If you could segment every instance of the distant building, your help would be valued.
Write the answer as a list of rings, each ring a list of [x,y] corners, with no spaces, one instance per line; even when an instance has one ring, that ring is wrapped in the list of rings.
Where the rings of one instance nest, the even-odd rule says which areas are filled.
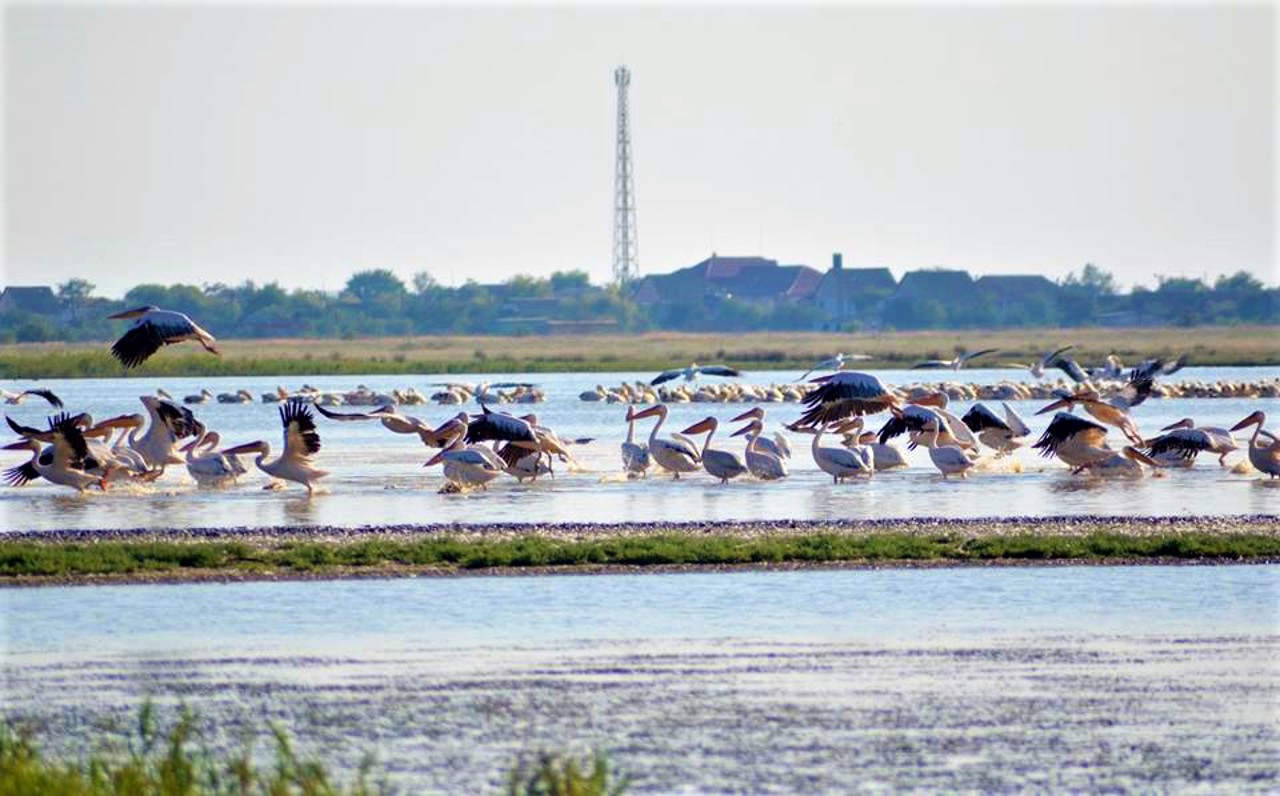
[[[805,265],[781,265],[775,260],[759,257],[720,256],[714,253],[710,257],[692,266],[667,274],[645,276],[636,285],[632,300],[640,304],[685,303],[716,297],[760,304],[806,300],[812,297],[822,279],[820,271]]]
[[[996,314],[992,320],[999,323],[1006,323],[1013,313],[1021,323],[1032,319],[1027,317],[1028,312],[1043,313],[1044,309],[1056,305],[1061,293],[1061,287],[1042,275],[987,275],[976,280],[975,286],[994,306]]]
[[[841,254],[833,254],[832,268],[824,274],[813,296],[813,300],[825,317],[827,327],[838,329],[853,321],[865,326],[875,326],[883,309],[884,301],[896,290],[897,282],[888,268],[844,268]]]
[[[971,301],[977,297],[976,284],[967,271],[944,269],[940,268],[907,272],[892,296],[897,299],[935,300],[945,305],[960,302]]]
[[[59,315],[64,309],[63,302],[58,299],[52,288],[45,286],[12,286],[4,289],[0,296],[0,312],[24,311],[49,316]]]

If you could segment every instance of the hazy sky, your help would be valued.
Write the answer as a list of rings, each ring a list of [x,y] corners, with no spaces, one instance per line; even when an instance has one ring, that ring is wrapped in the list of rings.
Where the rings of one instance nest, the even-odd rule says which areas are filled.
[[[353,270],[386,266],[406,279],[424,269],[446,284],[581,267],[601,282],[610,275],[615,107],[612,69],[621,62],[631,67],[641,272],[667,272],[710,254],[758,254],[826,269],[834,250],[851,266],[958,267],[981,273],[1041,272],[1055,279],[1089,261],[1115,272],[1124,286],[1164,275],[1209,276],[1246,269],[1276,283],[1276,18],[1271,5],[844,5],[798,6],[426,5],[10,5],[5,7],[5,283],[51,283],[84,275],[112,296],[139,282],[266,282],[337,290]]]

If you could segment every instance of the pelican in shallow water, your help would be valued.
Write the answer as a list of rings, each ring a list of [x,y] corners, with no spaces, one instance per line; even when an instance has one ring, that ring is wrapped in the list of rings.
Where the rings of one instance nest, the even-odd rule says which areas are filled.
[[[746,426],[733,433],[732,436],[747,436],[747,443],[744,453],[745,462],[751,474],[759,480],[768,481],[777,480],[788,476],[788,468],[785,459],[772,448],[767,447],[763,444],[770,441],[763,436],[763,421],[757,416]]]
[[[1163,428],[1164,433],[1148,441],[1146,446],[1154,458],[1161,459],[1168,457],[1192,461],[1201,451],[1218,455],[1220,466],[1226,467],[1225,456],[1239,449],[1239,445],[1230,430],[1216,427],[1196,427],[1192,418],[1184,418]]]
[[[1247,450],[1250,462],[1255,468],[1273,478],[1280,477],[1280,440],[1274,435],[1264,430],[1266,416],[1263,411],[1257,410],[1232,427],[1231,431],[1238,431],[1254,424],[1255,429],[1248,442]],[[1261,439],[1265,436],[1266,440]]]
[[[825,447],[821,445],[821,438],[827,433],[829,426],[825,424],[815,427],[805,427],[801,432],[812,434],[811,453],[815,464],[833,478],[833,484],[857,476],[871,476],[874,472],[874,464],[870,460],[869,455],[863,455],[843,447]]]
[[[636,420],[655,416],[659,419],[652,429],[648,441],[649,454],[659,466],[673,474],[674,478],[678,479],[681,473],[696,472],[700,467],[701,461],[695,442],[679,434],[666,438],[659,437],[659,432],[668,417],[669,410],[665,404],[658,404],[633,415]]]
[[[719,426],[716,417],[709,416],[683,430],[683,434],[694,434],[707,433],[700,454],[701,462],[704,469],[723,484],[748,472],[748,468],[737,454],[727,450],[711,448],[710,443]]]
[[[181,449],[186,455],[186,465],[188,472],[200,488],[223,488],[236,481],[238,476],[245,473],[246,469],[236,456],[216,451],[221,436],[215,431],[208,431]]]
[[[47,431],[22,426],[7,418],[9,426],[24,439],[3,447],[7,450],[30,450],[33,457],[27,462],[4,472],[5,481],[16,487],[42,477],[54,484],[70,487],[82,492],[95,485],[105,490],[106,476],[87,473],[85,468],[100,466],[91,457],[82,429],[86,416],[62,413],[49,419]],[[43,447],[42,442],[49,446]]]
[[[652,463],[647,446],[635,442],[634,438],[635,426],[635,415],[634,408],[629,406],[626,413],[627,427],[627,436],[621,447],[621,452],[624,471],[632,478],[645,476]]]
[[[234,447],[223,451],[224,455],[233,456],[244,453],[258,453],[255,463],[258,468],[271,477],[301,484],[306,488],[309,496],[314,493],[314,483],[330,474],[317,468],[313,465],[313,457],[321,450],[321,440],[308,404],[298,398],[291,398],[282,405],[279,410],[283,431],[283,450],[276,460],[266,461],[271,451],[270,444],[261,440]]]

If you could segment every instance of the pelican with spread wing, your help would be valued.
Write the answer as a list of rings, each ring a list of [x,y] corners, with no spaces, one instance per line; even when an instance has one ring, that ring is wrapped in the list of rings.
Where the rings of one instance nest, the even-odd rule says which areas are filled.
[[[684,368],[673,369],[662,372],[649,383],[652,387],[683,376],[685,381],[693,381],[699,374],[703,375],[736,378],[742,375],[739,370],[721,365],[699,365],[695,362]]]
[[[301,484],[306,488],[309,496],[313,494],[315,482],[330,474],[313,466],[313,457],[321,450],[321,440],[308,404],[301,399],[291,398],[280,407],[279,411],[283,429],[283,450],[277,459],[266,461],[271,451],[269,443],[261,440],[227,449],[222,452],[224,456],[233,456],[244,453],[258,453],[255,463],[258,468],[271,477]]]
[[[199,342],[210,353],[221,356],[214,337],[184,313],[161,309],[152,305],[109,315],[108,319],[134,319],[134,324],[112,345],[111,352],[127,369],[138,366],[164,346],[191,340]]]

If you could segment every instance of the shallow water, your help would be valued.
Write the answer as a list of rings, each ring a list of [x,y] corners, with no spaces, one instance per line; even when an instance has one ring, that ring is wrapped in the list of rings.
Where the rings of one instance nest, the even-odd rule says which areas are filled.
[[[333,473],[313,500],[295,487],[274,493],[260,489],[267,479],[256,472],[225,492],[199,492],[182,468],[173,468],[154,486],[105,494],[78,495],[49,485],[0,490],[0,531],[84,528],[322,525],[349,526],[398,523],[803,519],[929,516],[1263,514],[1280,512],[1280,491],[1253,474],[1234,474],[1204,456],[1196,468],[1137,481],[1110,481],[1070,476],[1064,466],[1024,449],[1011,458],[991,462],[967,481],[942,481],[923,449],[908,453],[910,469],[880,474],[870,482],[835,485],[811,463],[807,436],[789,434],[795,452],[789,480],[765,484],[744,479],[721,487],[703,474],[676,482],[661,476],[630,482],[620,477],[618,445],[625,434],[622,406],[579,401],[577,394],[596,385],[645,378],[650,374],[515,374],[504,379],[536,381],[546,392],[548,403],[508,409],[518,414],[529,409],[564,436],[596,438],[574,451],[586,470],[521,486],[504,477],[484,493],[437,495],[443,482],[438,468],[424,470],[421,465],[431,455],[415,438],[390,434],[375,423],[338,423],[319,419],[324,446],[317,462]],[[256,395],[273,390],[279,380],[259,378],[169,379],[47,381],[73,411],[86,409],[99,417],[142,410],[136,396],[163,387],[179,398],[208,386],[214,393],[244,388]],[[1136,410],[1137,423],[1148,434],[1186,415],[1203,425],[1230,426],[1258,407],[1280,418],[1280,400],[1152,399]],[[277,406],[260,404],[228,405],[213,403],[193,407],[203,422],[222,433],[227,446],[261,438],[279,446]],[[359,383],[386,390],[414,386],[427,393],[439,377],[372,376],[298,378],[322,389],[352,389]],[[711,414],[725,420],[750,407],[740,405],[676,404],[664,433]],[[1276,375],[1268,368],[1188,368],[1173,379],[1261,379]],[[800,415],[796,404],[765,404],[771,431]],[[5,409],[20,423],[40,424],[47,408],[31,402]],[[406,407],[404,411],[438,422],[458,412],[458,407]],[[1009,370],[962,371],[965,380],[992,384],[1014,375]],[[1032,416],[1041,403],[1014,402],[1038,436],[1049,418]],[[919,371],[886,371],[878,373],[887,383],[912,383],[930,376]],[[765,373],[748,376],[749,381],[769,383],[799,374]],[[739,450],[742,443],[721,430],[715,445]],[[11,451],[0,462],[10,467],[23,457]],[[457,381],[498,380],[496,376],[459,376]],[[963,401],[951,409],[961,415],[970,405]],[[6,390],[32,385],[7,381]]]
[[[609,748],[616,764],[637,775],[637,792],[847,793],[860,788],[940,790],[1273,790],[1279,772],[1274,753],[1280,734],[1280,566],[1222,566],[769,572],[161,585],[0,590],[2,715],[39,727],[53,750],[75,750],[97,727],[128,727],[138,703],[150,696],[168,713],[181,702],[197,709],[218,741],[234,746],[246,726],[265,738],[265,721],[278,722],[302,738],[302,752],[322,754],[349,774],[369,750],[404,792],[493,792],[516,756],[543,748]]]

